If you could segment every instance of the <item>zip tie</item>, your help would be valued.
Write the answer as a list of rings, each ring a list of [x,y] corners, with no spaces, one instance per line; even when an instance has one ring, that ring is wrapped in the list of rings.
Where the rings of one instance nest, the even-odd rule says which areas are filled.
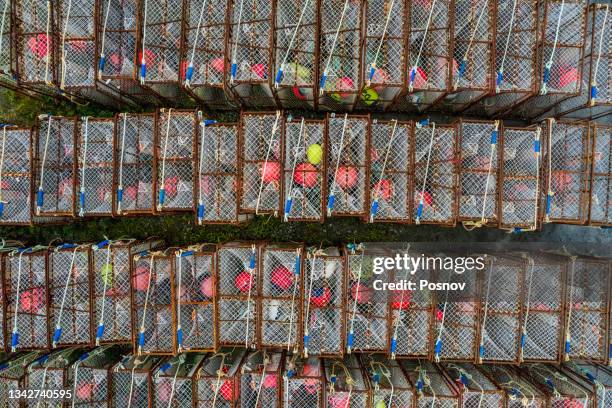
[[[276,74],[274,86],[276,88],[278,88],[281,81],[283,77],[284,67],[287,60],[291,51],[293,44],[297,36],[298,31],[301,25],[302,20],[309,5],[310,0],[305,0],[304,5],[298,19],[296,26],[289,43],[287,47],[287,50],[280,65]]]
[[[551,70],[555,53],[557,46],[559,35],[560,26],[565,4],[565,0],[561,0],[561,4],[559,14],[557,20],[553,45],[550,57],[548,61],[545,65],[543,76],[543,80],[540,93],[542,95],[546,95],[548,91],[547,86],[550,79]]]
[[[424,205],[424,195],[428,176],[431,154],[435,137],[435,132],[436,126],[435,122],[432,122],[432,128],[430,142],[428,150],[427,159],[426,163],[425,174],[420,195],[415,222],[418,226],[420,224],[420,220],[422,216]]]
[[[326,82],[327,81],[329,65],[330,65],[339,35],[340,30],[341,30],[347,9],[349,4],[349,0],[345,0],[338,25],[335,33],[330,51],[320,82],[319,87],[319,92],[320,96],[323,96]]]
[[[379,179],[374,194],[374,198],[371,206],[369,223],[373,223],[375,217],[378,212],[379,208],[379,197],[380,191],[390,152],[391,146],[394,140],[397,123],[397,119],[392,119],[393,125],[391,133],[387,147],[383,164]]]
[[[206,0],[203,0],[198,20],[197,29],[196,28],[194,43],[191,51],[191,55],[189,63],[186,71],[185,80],[185,86],[189,89],[194,70],[194,61],[196,50],[197,45],[200,33],[200,29],[202,22],[206,6]]]
[[[338,155],[335,168],[335,171],[332,184],[331,183],[330,193],[328,197],[327,210],[327,217],[331,217],[335,202],[335,198],[336,180],[339,167],[344,146],[344,139],[347,126],[348,122],[348,114],[345,114],[341,135],[339,148]]]
[[[293,183],[291,183],[289,189],[289,190],[285,204],[283,221],[287,222],[292,206],[292,201]],[[297,154],[298,148],[296,144],[296,146],[294,155],[294,159],[292,167],[292,171],[291,180],[293,180],[295,175],[296,165],[297,167],[298,152]],[[305,127],[305,121],[302,117],[298,139],[300,140],[304,137]]]
[[[84,144],[82,160],[82,164],[80,186],[80,192],[79,196],[80,204],[79,217],[84,217],[85,213],[85,179],[87,163],[88,134],[88,121],[89,117],[87,115],[84,119]]]

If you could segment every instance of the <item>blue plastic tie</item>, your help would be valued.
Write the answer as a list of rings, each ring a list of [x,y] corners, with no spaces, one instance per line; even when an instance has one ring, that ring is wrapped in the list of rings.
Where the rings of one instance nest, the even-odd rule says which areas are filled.
[[[377,199],[375,199],[372,203],[370,215],[374,216],[377,214],[379,207],[379,203]]]
[[[391,353],[395,353],[396,352],[397,344],[397,340],[394,338],[392,338],[391,343]]]
[[[18,345],[19,341],[19,334],[17,333],[12,333],[11,341],[11,345],[12,347],[16,347]]]
[[[216,124],[217,122],[217,120],[211,119],[205,119],[203,122],[205,127]]]
[[[186,251],[180,252],[180,257],[186,257],[194,255],[195,252],[193,250],[190,250]]]
[[[202,219],[204,218],[205,210],[204,204],[199,204],[198,206],[197,215],[198,219]]]
[[[596,98],[598,93],[598,89],[597,86],[593,85],[592,87],[591,85],[591,92],[590,94],[592,99],[594,99]]]
[[[100,56],[99,66],[99,70],[100,72],[104,71],[105,64],[106,60],[104,56]]]
[[[423,380],[419,379],[416,384],[416,387],[418,391],[422,391],[423,390],[423,386],[424,386]]]
[[[467,386],[468,382],[468,381],[467,377],[463,374],[461,374],[460,377],[460,382],[465,386]]]
[[[546,197],[546,215],[550,215],[551,211],[551,208],[552,196],[549,192]]]
[[[310,337],[309,335],[305,335],[303,338],[304,348],[308,347]]]
[[[498,131],[496,130],[494,130],[491,135],[491,143],[492,145],[496,145],[498,136]]]
[[[139,346],[144,346],[145,342],[145,334],[143,333],[139,333]]]
[[[435,350],[434,350],[436,355],[439,355],[441,353],[442,345],[442,341],[438,339],[435,345]]]
[[[421,202],[420,201],[417,210],[417,218],[421,218],[423,211],[424,204]]]
[[[97,339],[101,339],[103,337],[104,331],[104,324],[100,324],[97,329],[96,337]]]
[[[413,68],[410,73],[410,83],[413,83],[416,75],[416,71],[417,72],[415,68]]]
[[[146,63],[144,63],[141,65],[140,76],[143,81],[146,77]]]
[[[301,258],[299,255],[297,256],[296,257],[294,267],[294,273],[295,275],[299,275],[300,274]]]
[[[376,68],[375,67],[371,67],[370,70],[369,77],[369,79],[371,82],[376,71]]]
[[[595,383],[596,379],[590,372],[586,371],[585,374],[589,380],[593,383]]]
[[[527,335],[523,334],[521,336],[521,347],[523,348],[525,346],[526,342],[526,336]]]
[[[497,80],[496,82],[497,86],[501,85],[501,84],[503,81],[503,74],[502,72],[498,72],[497,75]]]
[[[484,345],[481,345],[479,348],[479,355],[482,359],[484,357],[485,353],[485,349]]]
[[[566,341],[565,344],[565,353],[568,354],[570,353],[571,349],[571,343],[570,341]]]
[[[82,208],[86,207],[85,206],[85,192],[80,192],[79,197],[79,199],[81,207]]]
[[[374,383],[379,383],[380,381],[380,375],[378,373],[374,373],[372,376],[372,379]]]
[[[289,216],[287,215],[291,213],[290,212],[292,207],[292,198],[288,198],[286,201],[284,211],[285,216]]]
[[[118,189],[117,192],[117,199],[119,203],[121,203],[123,198],[123,189]]]
[[[38,207],[42,207],[44,203],[44,191],[42,190],[38,190],[37,195],[37,205]]]
[[[323,74],[320,81],[319,87],[320,89],[324,89],[326,84],[327,76],[326,74]]]
[[[59,249],[73,249],[77,247],[77,245],[72,243],[65,243],[58,246]]]
[[[334,208],[335,199],[335,196],[333,195],[329,195],[328,200],[327,207],[330,211],[331,210]]]
[[[190,81],[192,78],[194,70],[193,65],[192,67],[191,65],[187,67],[186,74],[186,80]]]
[[[79,361],[83,361],[89,357],[89,353],[86,352],[84,353],[79,357]]]
[[[62,328],[57,328],[54,333],[53,340],[54,343],[60,342],[59,341],[61,337],[62,332]]]
[[[354,337],[354,333],[350,333],[348,334],[347,345],[348,347],[352,347],[353,345]]]
[[[249,264],[250,269],[255,269],[255,264],[256,260],[255,253],[252,253],[250,257]]]
[[[535,140],[534,143],[534,152],[536,153],[540,153],[540,142],[539,140]]]
[[[418,127],[423,127],[428,126],[430,122],[429,118],[422,120],[418,122],[417,123]]]
[[[165,190],[163,187],[159,192],[159,204],[162,205],[164,204],[165,200]]]
[[[546,67],[544,68],[543,83],[547,85],[550,79],[550,68]]]
[[[109,240],[104,240],[100,242],[96,245],[96,248],[99,249],[103,248],[109,244]]]
[[[181,328],[177,330],[177,342],[179,346],[182,346],[183,342],[183,333],[182,328]]]
[[[236,77],[237,69],[237,65],[236,63],[232,63],[231,68],[231,77],[234,78]]]
[[[462,61],[459,68],[458,76],[460,79],[464,75],[467,63],[467,60],[462,60]]]
[[[282,68],[279,68],[276,75],[275,79],[275,83],[280,83],[281,80],[283,75],[283,71]]]
[[[160,372],[161,370],[164,374],[171,366],[171,364],[170,363],[167,363],[163,364],[160,368]]]
[[[3,214],[4,208],[4,202],[1,202],[0,200],[0,218]]]

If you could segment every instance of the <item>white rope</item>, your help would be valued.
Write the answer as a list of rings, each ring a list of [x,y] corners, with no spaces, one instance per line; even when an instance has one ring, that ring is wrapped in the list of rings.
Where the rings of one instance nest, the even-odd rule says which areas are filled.
[[[294,317],[295,313],[295,300],[297,293],[297,289],[299,285],[297,278],[299,277],[300,269],[299,269],[301,265],[299,264],[300,260],[301,252],[301,248],[296,249],[296,256],[294,268],[294,275],[296,280],[297,281],[293,282],[294,287],[292,292],[292,296],[290,314],[289,327],[289,331],[287,339],[287,350],[289,351],[290,349]]]
[[[79,217],[83,217],[85,213],[85,179],[87,163],[88,136],[88,121],[89,117],[87,115],[84,120],[83,150],[81,174],[80,187],[80,202]]]
[[[415,223],[419,226],[424,204],[424,196],[429,170],[432,149],[434,143],[436,126],[435,122],[432,122],[432,129],[431,134],[426,163],[425,174],[423,180],[419,201]]]
[[[240,0],[238,19],[235,31],[236,33],[236,37],[233,48],[232,52],[231,67],[230,84],[233,84],[236,76],[237,68],[237,53],[240,36],[241,22],[242,22],[243,6],[244,0]]]
[[[449,288],[446,290],[445,299],[443,306],[442,316],[435,345],[435,362],[440,362],[440,357],[442,345],[442,335],[444,327],[446,315],[446,312],[450,290],[450,286],[449,284]],[[452,270],[449,270],[448,283],[450,284],[452,279]]]
[[[118,192],[118,200],[117,207],[118,215],[122,213],[123,186],[123,170],[125,150],[125,144],[127,125],[127,113],[123,113],[123,124],[121,140],[121,146],[119,162],[119,169]]]
[[[551,208],[552,196],[555,194],[552,190],[552,131],[555,121],[554,119],[550,118],[548,119],[547,134],[547,157],[548,177],[547,184],[548,184],[546,200],[545,217],[545,222],[550,222],[550,212]]]
[[[323,73],[321,80],[320,87],[320,96],[322,96],[324,92],[326,80],[327,80],[329,65],[330,65],[339,35],[340,31],[342,27],[346,12],[349,4],[349,0],[345,0],[338,25],[333,39],[332,44]]]
[[[529,280],[526,301],[525,313],[524,317],[523,326],[521,332],[521,338],[519,358],[519,362],[524,362],[524,346],[526,345],[527,335],[527,325],[529,316],[530,308],[531,294],[533,278],[535,264],[532,258],[528,257],[527,259],[530,267]]]
[[[310,0],[305,0],[304,5],[300,14],[295,28],[282,61],[277,72],[274,85],[275,88],[278,88],[283,75],[284,67],[293,46],[293,44],[297,36],[298,31],[301,25],[302,20],[309,5]],[[296,64],[296,71],[297,69],[297,62]]]
[[[13,337],[11,343],[11,352],[16,352],[18,341],[18,329],[17,325],[18,317],[18,312],[20,297],[21,276],[22,268],[22,258],[24,251],[20,251],[18,259],[18,264],[17,283],[15,305],[15,311],[12,334]],[[34,295],[32,292],[32,298]]]
[[[150,292],[151,286],[151,281],[153,273],[154,263],[154,259],[155,255],[151,254],[149,262],[149,271],[148,282],[143,309],[143,314],[140,327],[139,336],[139,343],[137,353],[140,356],[142,353],[142,349],[144,346],[144,339],[146,316],[147,310]]]
[[[568,313],[566,326],[565,331],[565,346],[564,361],[569,361],[570,357],[571,347],[571,326],[572,312],[574,305],[573,303],[574,295],[575,271],[576,257],[572,255],[571,260],[571,272],[568,304]]]
[[[245,328],[245,348],[249,348],[249,340],[250,318],[250,306],[252,293],[252,289],[255,283],[255,265],[256,260],[252,263],[250,259],[249,272],[249,285],[247,297],[246,323]],[[251,250],[251,259],[255,259],[255,254],[256,252],[255,245],[252,245]]]
[[[413,87],[415,76],[417,72],[419,62],[422,54],[429,29],[432,20],[434,8],[435,8],[436,0],[433,0],[431,4],[431,8],[429,13],[424,32],[423,37],[420,44],[415,63],[412,68],[411,71],[409,85],[409,92],[413,92]]]
[[[393,125],[391,133],[388,144],[386,150],[382,168],[380,174],[378,181],[374,194],[374,200],[372,204],[370,216],[370,223],[372,223],[376,214],[378,210],[378,204],[379,196],[382,185],[382,181],[385,174],[386,167],[387,165],[391,147],[393,143],[396,131],[397,123],[398,123],[396,119],[392,119]]]
[[[69,285],[71,281],[71,277],[74,275],[73,270],[75,262],[76,256],[79,246],[76,246],[73,251],[67,277],[62,296],[58,318],[56,324],[56,333],[61,330],[62,327],[61,324],[64,307]],[[61,333],[54,335],[53,344],[52,343],[53,348],[57,348],[57,343],[62,332],[58,332]]]
[[[553,45],[550,57],[548,61],[545,66],[544,75],[540,93],[542,95],[546,95],[548,91],[547,86],[549,80],[551,67],[552,67],[554,57],[558,42],[560,27],[565,4],[565,0],[561,0],[561,4],[559,14],[557,20]]]
[[[476,24],[471,34],[468,46],[462,60],[459,70],[457,78],[454,83],[453,90],[457,90],[459,82],[463,75],[466,68],[468,57],[469,52],[470,52],[481,22],[483,16],[485,12],[488,8],[488,0],[485,0],[483,5],[481,6],[481,10],[477,19]]]
[[[132,403],[133,391],[135,373],[136,367],[140,364],[138,359],[134,359],[134,365],[131,370],[131,375],[129,392],[128,399],[128,408],[131,408]]]
[[[178,274],[177,295],[177,337],[179,337],[178,346],[177,350],[179,354],[183,351],[182,342],[181,308],[182,300],[182,255],[183,253],[182,250],[176,253],[176,260],[178,263],[178,268],[177,276]]]
[[[258,388],[255,402],[254,407],[258,407],[260,397],[262,388],[266,374],[266,369],[268,362],[268,357],[265,350],[264,349],[263,356],[263,362],[262,371],[260,376],[260,380]]]
[[[337,178],[338,171],[344,147],[344,140],[348,122],[348,114],[345,114],[340,140],[338,154],[336,162],[334,175],[333,177],[333,181],[330,188],[330,193],[328,199],[327,216],[331,216],[335,200],[335,194]]]
[[[166,160],[167,150],[168,146],[171,117],[172,107],[168,111],[165,136],[164,143],[162,160],[162,164],[161,175],[159,196],[157,210],[161,211],[163,207],[165,199],[165,182]]]
[[[361,284],[362,269],[363,265],[364,253],[365,252],[362,248],[359,263],[359,267],[357,279],[357,283],[352,309],[350,325],[350,328],[348,336],[347,353],[351,354],[353,343],[354,337],[354,323],[357,311],[357,302],[359,297],[359,293]]]
[[[391,0],[391,4],[387,15],[385,21],[382,34],[380,40],[379,44],[372,62],[370,63],[371,67],[368,80],[367,81],[367,86],[369,87],[375,73],[377,66],[376,62],[383,46],[388,28],[388,27],[393,10],[395,0]]]
[[[494,135],[495,140],[491,140],[491,145],[489,159],[489,164],[488,168],[486,181],[485,186],[483,201],[481,216],[481,222],[485,223],[485,216],[486,206],[488,195],[488,190],[490,182],[490,178],[492,170],[494,153],[495,153],[497,140],[497,136],[499,128],[499,119],[494,122]]]
[[[180,355],[182,356],[179,356],[179,363],[175,370],[175,371],[172,382],[171,391],[169,398],[167,407],[170,408],[172,405],[172,403],[175,391],[177,375],[178,375],[180,366],[184,363],[181,358],[183,357],[184,360],[184,355]]]
[[[48,365],[47,364],[44,368],[43,373],[43,377],[42,377],[40,389],[42,390],[46,390],[47,374],[48,369]],[[37,403],[36,408],[39,408],[41,403],[43,399],[41,398],[39,398]]]
[[[308,357],[309,329],[310,305],[312,294],[314,278],[315,263],[316,257],[316,253],[312,255],[311,261],[310,276],[308,295],[306,303],[306,308],[304,330],[304,345],[303,349],[305,358],[309,358]]]
[[[205,132],[206,126],[203,120],[200,125],[201,127],[200,154],[199,160],[198,171],[198,208],[201,208],[203,205],[203,192],[202,183],[204,166],[205,156],[204,151],[205,153],[205,147],[204,143],[205,139]],[[198,212],[198,224],[202,226],[203,220],[203,216],[202,218]]]
[[[143,5],[144,12],[142,22],[143,27],[142,30],[142,37],[141,60],[141,64],[140,81],[141,85],[145,85],[146,75],[146,65],[145,52],[147,28],[148,0],[144,0],[144,7]]]
[[[305,139],[304,133],[305,131],[305,120],[303,117],[300,125],[300,129],[298,137],[298,142],[294,150],[294,157],[293,161],[292,168],[291,180],[294,180],[295,172],[297,164],[298,159],[299,141]],[[292,201],[293,183],[290,183],[289,191],[287,195],[286,208],[284,212],[284,217],[283,219],[286,223],[288,220],[289,212],[291,205]],[[304,172],[302,177],[306,177]]]
[[[597,97],[597,78],[602,52],[602,48],[604,40],[604,35],[606,28],[606,24],[608,16],[609,10],[609,4],[605,4],[605,12],[601,32],[599,38],[598,54],[595,65],[591,86],[591,100],[590,102],[592,106],[595,102],[595,98]]]
[[[4,125],[3,127],[2,125],[3,131],[2,144],[0,156],[0,203],[4,203],[2,195],[2,187],[3,173],[5,154],[5,149],[7,133],[7,129],[8,125]],[[1,212],[0,210],[0,214],[1,216]]]
[[[185,77],[185,86],[189,88],[191,80],[193,73],[193,66],[195,55],[200,33],[200,30],[204,14],[207,4],[206,0],[203,0],[198,20],[197,27],[195,34],[195,37],[191,53],[190,59]]]
[[[518,0],[514,0],[509,25],[508,34],[505,41],[504,50],[501,61],[496,82],[496,93],[500,93],[500,86],[503,80],[504,68],[505,63],[508,51],[514,23],[517,5]]]
[[[404,296],[405,292],[403,289],[401,292],[399,305],[398,316],[394,324],[394,328],[393,335],[391,342],[391,360],[394,360],[396,357],[397,337],[400,323],[402,319],[403,311]],[[408,268],[405,268],[405,271],[403,279],[405,281],[407,280],[410,273]]]
[[[258,195],[256,203],[255,214],[259,214],[259,208],[263,189],[264,179],[264,175],[266,174],[266,170],[268,163],[269,158],[271,153],[275,135],[278,130],[278,127],[281,114],[281,110],[276,110],[276,117],[272,129],[268,143],[268,146],[262,170],[262,176],[260,182]]]
[[[112,0],[108,0],[108,4],[106,10],[102,29],[101,44],[100,60],[98,72],[98,77],[101,81],[102,77],[105,63],[105,47],[106,33],[107,25],[111,7]]]
[[[2,18],[0,24],[0,54],[2,51],[2,49],[5,32],[4,31],[5,27],[5,23],[6,17],[8,13],[8,6],[10,2],[9,0],[5,0],[5,1],[2,13]],[[10,65],[10,51],[9,49],[9,54],[7,57],[9,60],[9,64],[6,65]],[[10,38],[10,32],[9,34],[8,32],[9,36]]]
[[[480,389],[480,396],[477,408],[481,408],[484,397],[485,391],[483,386],[479,382],[475,380],[471,374],[461,367],[452,363],[447,366],[451,369],[455,369],[459,374],[459,380],[462,385],[466,388],[467,386],[464,382],[463,378],[470,381]]]
[[[99,330],[104,328],[104,317],[106,298],[107,286],[108,280],[113,280],[114,276],[114,268],[111,267],[110,272],[107,267],[112,264],[110,263],[111,253],[111,241],[109,241],[107,245],[106,259],[105,264],[102,268],[106,268],[106,275],[103,270],[102,276],[103,284],[103,292],[101,308],[99,323]],[[100,336],[96,335],[96,346],[100,346]],[[112,276],[108,277],[109,272]]]
[[[482,363],[483,358],[485,349],[484,348],[484,340],[486,328],[487,318],[488,320],[489,298],[492,278],[494,267],[494,263],[495,257],[492,257],[489,271],[489,275],[487,279],[487,285],[483,317],[482,328],[480,337],[479,352],[479,363]]]
[[[48,126],[45,141],[40,173],[40,182],[38,190],[37,199],[37,203],[36,214],[40,215],[43,202],[44,193],[43,186],[45,171],[45,167],[47,156],[49,141],[51,132],[52,116],[48,115]]]
[[[68,27],[70,19],[71,10],[72,4],[72,0],[68,0],[67,10],[65,16],[64,27],[62,35],[61,50],[62,50],[61,65],[61,70],[60,89],[64,90],[65,86],[66,64],[66,53],[65,44]],[[46,51],[49,52],[49,50]]]
[[[50,63],[51,54],[50,43],[51,7],[51,0],[47,0],[47,9],[46,32],[46,60],[45,73],[44,82],[48,85],[54,85],[48,80]],[[38,46],[38,40],[37,42],[37,48]]]
[[[225,364],[224,363],[227,353],[219,353],[217,354],[221,357],[221,361],[219,367],[217,371],[217,377],[213,395],[212,408],[214,408],[215,407],[218,395],[221,385],[220,381],[222,376],[224,375],[223,368]]]
[[[534,143],[537,144],[537,152],[535,152],[536,160],[536,180],[534,200],[534,209],[533,230],[537,229],[538,211],[538,199],[539,195],[540,175],[540,155],[541,155],[540,151],[541,147],[540,146],[540,141],[541,129],[539,126],[536,131],[536,134]]]

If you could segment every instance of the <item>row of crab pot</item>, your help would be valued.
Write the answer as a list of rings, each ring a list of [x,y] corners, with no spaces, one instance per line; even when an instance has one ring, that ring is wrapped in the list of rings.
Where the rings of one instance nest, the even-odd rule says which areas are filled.
[[[608,5],[594,4],[587,8],[587,0],[449,0],[410,2],[403,0],[300,0],[268,0],[247,5],[244,0],[205,2],[190,0],[93,0],[53,1],[17,2],[11,7],[3,0],[2,39],[0,43],[0,71],[27,91],[91,100],[108,105],[152,104],[157,105],[200,103],[212,108],[248,107],[253,108],[311,108],[325,110],[388,109],[418,112],[428,110],[484,112],[492,116],[510,114],[535,117],[558,105],[558,113],[580,111],[580,118],[591,118],[609,112],[610,98],[610,23]],[[559,104],[571,96],[573,101]]]
[[[608,259],[537,252],[526,253],[488,254],[479,272],[458,275],[429,264],[414,274],[393,270],[374,275],[374,257],[394,255],[389,248],[348,244],[346,250],[306,248],[302,245],[242,242],[163,249],[158,241],[105,240],[97,244],[63,244],[57,246],[7,249],[3,255],[2,348],[10,351],[47,350],[60,347],[131,343],[135,354],[142,356],[214,351],[223,346],[282,349],[306,356],[335,356],[363,352],[385,353],[391,358],[412,358],[451,361],[508,363],[555,362],[584,359],[602,363],[608,362],[610,281],[612,262]],[[423,280],[445,284],[440,291],[425,285],[418,290],[403,288],[389,292],[380,289],[381,282],[411,282],[420,285]],[[463,291],[453,291],[453,284],[466,286]],[[408,251],[409,256],[422,257],[422,253]]]
[[[461,119],[452,124],[372,119],[368,115],[330,114],[324,119],[293,118],[280,112],[243,112],[238,123],[216,123],[195,111],[164,109],[151,114],[119,114],[111,118],[41,116],[34,130],[5,125],[0,128],[2,139],[0,155],[0,224],[7,225],[64,222],[74,217],[141,215],[193,211],[197,223],[240,223],[255,214],[272,214],[286,221],[321,221],[334,216],[355,216],[370,222],[390,222],[454,226],[459,222],[469,229],[488,226],[517,231],[533,231],[550,222],[601,226],[612,225],[612,127],[591,122],[548,119],[538,125],[526,127],[505,126],[501,121]]]
[[[14,356],[3,363],[0,373],[0,394],[5,400],[18,389],[39,389],[44,393],[62,390],[61,401],[76,406],[122,407],[126,406],[151,407],[155,406],[257,408],[265,406],[290,408],[401,407],[410,408],[437,404],[449,408],[486,406],[492,408],[533,406],[605,407],[606,395],[612,388],[612,372],[608,367],[583,363],[562,365],[528,364],[519,368],[501,365],[475,365],[468,363],[435,364],[419,360],[388,360],[383,356],[371,354],[352,355],[344,358],[300,358],[285,351],[266,349],[253,351],[225,348],[214,354],[192,353],[169,357],[129,355],[119,344],[91,349],[67,348],[47,354],[34,352]],[[35,401],[27,401],[25,406],[34,406]]]

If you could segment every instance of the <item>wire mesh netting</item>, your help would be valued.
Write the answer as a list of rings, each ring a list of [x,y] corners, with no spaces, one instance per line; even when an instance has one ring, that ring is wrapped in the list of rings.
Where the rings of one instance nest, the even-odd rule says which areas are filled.
[[[484,406],[494,408],[501,408],[506,406],[504,392],[486,375],[474,365],[469,363],[451,364],[444,365],[444,370],[458,388],[463,407],[468,408],[478,408]]]
[[[45,115],[39,118],[36,126],[37,138],[34,166],[35,171],[36,211],[37,215],[50,216],[73,216],[76,206],[74,189],[76,173],[76,145],[77,121],[76,117],[57,117]]]
[[[115,178],[116,186],[115,213],[119,215],[150,214],[154,212],[155,206],[154,176],[155,172],[155,161],[154,163],[156,120],[153,114],[132,114],[124,113],[116,116],[115,159]]]
[[[283,160],[284,120],[282,113],[278,111],[274,113],[249,113],[241,115],[239,151],[239,156],[242,160],[240,199],[240,210],[246,212],[278,214],[281,207],[282,191],[281,172]]]
[[[133,258],[132,279],[132,314],[133,318],[132,327],[133,338],[135,342],[134,349],[138,355],[171,355],[177,352],[176,321],[174,304],[176,298],[172,265],[174,254],[170,251],[165,252],[147,252],[138,254]]]
[[[112,216],[115,195],[113,191],[114,165],[114,152],[115,140],[114,136],[115,124],[114,119],[104,119],[85,117],[80,121],[77,139],[77,167],[76,188],[79,193],[79,216]]]
[[[281,245],[267,244],[262,249],[260,282],[261,296],[258,300],[259,304],[260,322],[258,329],[259,347],[268,347],[285,348],[289,351],[297,352],[301,337],[302,319],[302,260],[304,256],[304,248],[299,245]]]
[[[490,377],[497,386],[505,391],[507,404],[507,408],[521,408],[527,406],[531,408],[543,408],[547,407],[549,402],[547,397],[540,388],[532,384],[517,372],[515,368],[503,365],[485,365],[478,367],[482,372]]]
[[[498,192],[497,188],[498,182],[497,176],[498,172],[500,151],[498,148],[499,122],[483,121],[461,120],[458,126],[461,159],[459,173],[458,220],[463,221],[474,222],[478,225],[496,225],[498,220]]]
[[[39,389],[41,394],[55,390],[66,390],[71,388],[71,379],[69,373],[71,365],[78,360],[82,353],[78,348],[67,348],[69,349],[60,350],[36,360],[28,367],[28,373],[25,379],[24,387],[27,389]],[[28,399],[24,401],[22,406],[30,408],[39,407],[49,408],[57,405],[57,400],[42,398],[38,399]]]
[[[4,302],[6,309],[3,318],[7,339],[10,335],[10,349],[14,352],[20,350],[45,350],[51,347],[49,335],[48,285],[47,252],[44,248],[21,248],[16,252],[12,252],[3,258],[4,282]]]
[[[556,222],[578,224],[584,224],[588,217],[589,146],[588,139],[588,122],[563,122],[549,119],[542,130],[546,136],[543,145],[544,149],[543,162],[546,186],[546,191],[542,191],[546,204],[544,210],[544,222]]]
[[[315,357],[311,357],[307,359],[300,359],[295,353],[291,358],[287,355],[285,363],[283,381],[283,396],[282,394],[283,407],[290,408],[299,408],[304,407],[321,408],[325,407],[324,403],[325,381],[323,375],[323,367],[321,359]]]
[[[197,136],[198,136],[196,111],[177,111],[169,109],[159,111],[156,133],[157,137],[157,143],[155,151],[156,185],[157,198],[156,205],[158,212],[169,211],[194,211],[194,180],[196,176],[195,165]]]
[[[414,186],[415,220],[416,224],[423,223],[449,225],[455,225],[457,210],[456,195],[457,185],[457,153],[456,128],[452,126],[438,126],[434,123],[425,126],[416,126],[414,133],[413,149],[414,177]]]
[[[274,42],[275,74],[274,83],[276,96],[283,108],[295,108],[314,107],[316,102],[318,63],[318,43],[319,25],[318,2],[310,0],[277,0],[275,6],[275,31]]]
[[[175,357],[168,358],[155,373],[153,383],[154,390],[153,403],[155,406],[176,407],[194,407],[194,391],[197,379],[197,369],[206,356],[202,354],[185,353]]]
[[[12,2],[8,0],[2,0],[0,3],[0,75],[9,75],[13,73],[14,44],[12,35],[13,31],[12,29],[13,15],[13,11]]]
[[[582,387],[572,379],[564,375],[557,367],[540,364],[530,364],[521,368],[521,371],[532,384],[541,387],[548,395],[550,406],[580,406],[587,407],[594,401],[595,395],[587,389]]]
[[[240,407],[246,407],[261,408],[265,406],[276,408],[281,406],[281,375],[284,364],[285,356],[284,352],[262,350],[254,351],[245,357],[241,370],[240,383]]]
[[[218,352],[208,356],[203,361],[199,369],[195,400],[195,406],[199,408],[211,407],[230,408],[235,406],[239,397],[238,394],[240,377],[240,373],[239,369],[245,355],[245,349],[222,349]]]
[[[218,330],[215,319],[216,255],[214,245],[202,245],[188,248],[177,252],[174,264],[174,277],[176,289],[176,297],[177,345],[178,351],[211,351],[217,349],[217,336]]]
[[[368,153],[370,145],[370,124],[369,116],[347,115],[337,116],[333,114],[328,117],[328,150],[326,175],[328,188],[327,216],[366,216],[369,202],[369,188],[367,188],[369,157]]]
[[[25,384],[25,378],[28,372],[28,366],[37,359],[44,356],[43,352],[30,352],[14,357],[6,362],[4,368],[0,373],[0,398],[2,398],[3,404],[3,408],[18,408],[21,406],[19,400],[9,398],[11,390],[14,390],[23,388]]]
[[[412,198],[413,194],[412,175],[412,138],[413,124],[409,122],[385,121],[374,120],[371,124],[370,169],[370,196],[372,200],[369,217],[370,222],[380,221],[385,222],[410,222],[412,218]]]
[[[598,408],[606,408],[609,404],[610,393],[612,390],[612,372],[606,367],[590,363],[579,362],[579,363],[565,365],[562,369],[563,373],[568,376],[579,384],[584,388],[589,390],[594,397],[592,405]]]
[[[154,371],[159,365],[161,358],[153,356],[140,356],[130,355],[125,357],[113,367],[111,386],[111,402],[110,406],[114,408],[137,407],[147,407],[153,395],[153,379]]]
[[[458,408],[460,405],[460,397],[441,371],[431,363],[426,361],[420,361],[402,360],[400,363],[411,383],[416,385],[416,408],[425,408],[433,406],[441,408]]]
[[[541,185],[541,155],[540,148],[541,128],[537,127],[520,128],[516,127],[504,127],[501,142],[501,156],[499,190],[500,208],[499,224],[501,228],[510,229],[516,228],[521,229],[536,230],[539,226],[539,201]]]
[[[50,298],[49,313],[49,323],[53,331],[52,346],[57,347],[69,345],[89,345],[93,343],[91,315],[91,297],[90,263],[91,251],[89,245],[62,244],[49,252],[49,285],[48,290]]]
[[[327,390],[326,395],[327,407],[334,407],[351,406],[360,407],[371,406],[371,398],[369,386],[367,380],[364,376],[358,358],[353,355],[340,359],[323,358],[325,380]]]
[[[217,290],[217,317],[219,329],[219,344],[232,346],[241,345],[254,347],[257,343],[258,319],[259,314],[257,301],[260,293],[260,288],[258,283],[260,270],[258,265],[259,249],[257,245],[245,243],[229,243],[220,246],[217,254],[218,264],[217,273],[218,277]]]
[[[361,44],[364,2],[347,0],[322,0],[319,5],[321,19],[320,23],[319,52],[319,108],[326,110],[334,110],[351,109],[357,102],[359,92],[361,88]]]
[[[342,355],[345,335],[345,309],[346,305],[344,297],[345,290],[344,271],[345,266],[344,259],[336,248],[329,248],[322,250],[309,252],[304,262],[304,285],[305,295],[303,305],[303,356],[313,355],[317,356]]]
[[[590,208],[589,219],[591,225],[612,225],[612,127],[606,126],[593,125],[591,128],[592,150],[590,197]]]
[[[326,160],[326,122],[321,120],[310,120],[302,118],[301,120],[287,120],[285,127],[284,194],[284,221],[316,221],[323,222],[324,216],[324,197],[325,183],[324,172]]]
[[[362,355],[362,364],[369,378],[372,396],[371,406],[386,407],[401,406],[412,407],[416,398],[413,386],[397,361],[387,361],[380,355],[373,354],[366,357]]]
[[[209,223],[238,223],[247,217],[238,213],[239,160],[238,155],[238,124],[207,124],[203,120],[200,126],[198,177],[199,182],[195,183],[197,190],[194,194],[197,198],[197,205],[196,218],[199,225]]]

